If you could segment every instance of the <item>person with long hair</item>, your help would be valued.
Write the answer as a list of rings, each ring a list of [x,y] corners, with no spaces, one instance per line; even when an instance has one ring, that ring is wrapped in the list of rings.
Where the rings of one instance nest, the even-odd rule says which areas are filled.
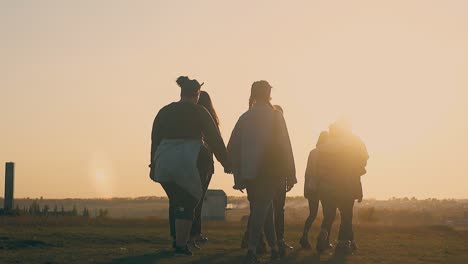
[[[191,233],[191,237],[190,244],[195,248],[199,248],[199,245],[207,242],[208,238],[202,235],[202,223],[201,216],[204,199],[210,183],[212,176],[214,173],[214,165],[213,154],[208,145],[200,155],[199,160],[199,166],[202,185],[202,191],[203,191],[200,203],[199,203],[195,209],[195,213]],[[206,109],[213,119],[219,130],[219,118],[215,109],[211,98],[208,92],[201,90],[199,99],[198,104]]]
[[[205,149],[205,143],[227,171],[230,167],[228,161],[226,147],[217,126],[209,112],[203,107],[197,104],[199,99],[202,84],[185,76],[181,76],[176,81],[181,89],[181,96],[180,101],[172,103],[162,108],[158,113],[153,122],[151,151],[150,178],[161,184],[169,199],[169,213],[170,233],[173,238],[174,256],[188,256],[193,255],[187,245],[191,231],[195,208],[199,203],[203,194],[203,188],[201,180],[199,158]]]
[[[274,196],[284,188],[291,189],[297,182],[295,174],[295,167],[291,144],[285,120],[282,114],[271,106],[271,85],[266,81],[258,81],[253,83],[249,100],[249,110],[240,117],[232,133],[228,146],[228,154],[231,162],[235,183],[234,188],[240,190],[246,189],[251,208],[249,228],[248,251],[243,263],[257,263],[256,251],[263,229],[271,250],[271,257],[274,261],[281,257],[278,250],[273,214],[273,207],[272,203]]]
[[[319,187],[318,166],[318,148],[327,142],[328,138],[328,131],[322,131],[317,141],[316,146],[309,154],[305,176],[304,193],[304,197],[308,200],[309,210],[309,214],[306,220],[304,225],[303,234],[299,242],[302,248],[306,249],[310,249],[311,245],[308,238],[309,231],[318,214],[319,202],[319,196],[318,191]],[[327,229],[328,233],[331,231]]]
[[[210,114],[218,127],[219,127],[220,123],[220,120],[218,116],[217,112],[214,107],[213,101],[212,101],[211,97],[208,92],[202,90],[200,93],[198,104],[204,107]]]

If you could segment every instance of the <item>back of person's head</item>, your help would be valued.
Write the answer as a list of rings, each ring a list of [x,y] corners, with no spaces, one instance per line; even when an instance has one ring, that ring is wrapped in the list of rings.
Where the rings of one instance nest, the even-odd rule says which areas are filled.
[[[319,136],[318,140],[316,144],[316,147],[320,147],[319,146],[324,144],[327,143],[329,135],[330,134],[326,131],[322,131]]]
[[[283,108],[279,105],[273,105],[273,108],[276,110],[282,112],[280,113],[284,113],[284,112]]]
[[[351,124],[348,119],[341,118],[329,126],[329,128],[330,136],[335,137],[343,136],[348,134],[352,133],[352,129]]]
[[[198,104],[204,107],[211,115],[218,126],[219,126],[220,123],[219,118],[215,109],[213,105],[213,103],[209,94],[205,91],[201,91],[200,94],[199,101],[198,99]]]
[[[251,90],[251,94],[249,100],[249,108],[250,108],[257,102],[263,102],[269,104],[271,107],[270,99],[271,101],[271,90],[272,86],[266,81],[264,80],[260,80],[262,81],[255,81],[252,85]]]
[[[176,82],[179,86],[181,89],[181,97],[190,98],[194,98],[199,96],[201,87],[204,83],[200,84],[197,80],[193,79],[190,79],[186,76],[180,76],[176,81]]]

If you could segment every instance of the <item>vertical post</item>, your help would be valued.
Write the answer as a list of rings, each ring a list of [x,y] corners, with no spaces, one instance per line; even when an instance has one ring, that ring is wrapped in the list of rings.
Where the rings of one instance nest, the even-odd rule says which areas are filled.
[[[12,162],[8,162],[6,163],[5,172],[5,192],[4,207],[4,211],[6,212],[10,212],[13,210],[14,192],[14,163]]]

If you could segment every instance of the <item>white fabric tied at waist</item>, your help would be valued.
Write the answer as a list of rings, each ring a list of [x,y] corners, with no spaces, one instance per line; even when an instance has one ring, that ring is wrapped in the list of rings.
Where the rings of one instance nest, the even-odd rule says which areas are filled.
[[[154,180],[159,183],[170,182],[175,183],[194,197],[200,201],[202,194],[202,187],[198,167],[198,158],[203,142],[200,140],[174,139],[164,139],[158,146],[154,158],[155,167]]]

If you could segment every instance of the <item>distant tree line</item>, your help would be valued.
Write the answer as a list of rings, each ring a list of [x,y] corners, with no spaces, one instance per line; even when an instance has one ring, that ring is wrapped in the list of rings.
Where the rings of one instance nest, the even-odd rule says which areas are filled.
[[[78,211],[76,205],[73,205],[72,210],[65,210],[64,205],[60,206],[60,208],[55,204],[52,209],[48,204],[41,206],[35,199],[29,207],[25,207],[21,208],[17,205],[12,212],[4,212],[5,214],[17,216],[25,215],[36,216],[64,216],[81,217],[90,218],[91,214],[88,208],[84,207],[82,211]],[[109,213],[107,209],[95,209],[94,217],[99,218],[104,218],[108,217]]]

